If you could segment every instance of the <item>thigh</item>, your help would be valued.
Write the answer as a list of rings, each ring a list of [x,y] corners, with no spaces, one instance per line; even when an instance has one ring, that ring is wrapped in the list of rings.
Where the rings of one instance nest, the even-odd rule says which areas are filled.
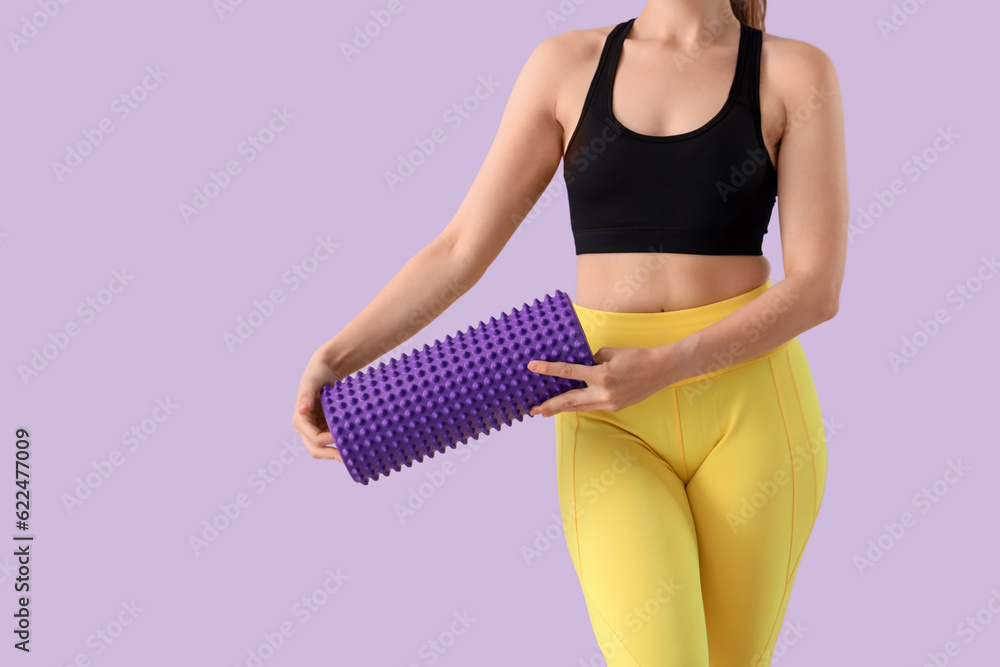
[[[565,523],[567,546],[579,578],[592,625],[609,667],[677,664],[689,667],[708,667],[708,653],[695,529],[683,484],[668,465],[636,435],[592,416],[598,411],[556,414],[559,499]]]
[[[797,567],[818,514],[826,468],[825,439],[819,405],[801,346],[796,340],[772,356],[717,377],[705,399],[712,401],[722,436],[688,484],[687,491],[698,536],[705,611],[711,666],[766,665],[781,625]]]

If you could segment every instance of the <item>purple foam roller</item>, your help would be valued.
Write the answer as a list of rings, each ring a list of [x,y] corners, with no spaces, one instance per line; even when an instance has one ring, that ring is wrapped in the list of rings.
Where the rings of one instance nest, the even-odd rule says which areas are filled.
[[[557,289],[554,295],[499,316],[427,346],[356,373],[322,388],[321,403],[330,433],[353,480],[363,484],[430,456],[489,432],[529,416],[530,408],[568,390],[586,387],[586,382],[535,373],[526,368],[532,359],[594,365],[592,352],[567,294]]]

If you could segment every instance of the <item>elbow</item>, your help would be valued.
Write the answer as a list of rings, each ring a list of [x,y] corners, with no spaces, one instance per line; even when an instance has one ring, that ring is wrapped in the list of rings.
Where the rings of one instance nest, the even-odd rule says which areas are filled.
[[[804,297],[807,304],[804,308],[817,324],[831,319],[838,313],[839,307],[840,280],[808,271],[804,271],[795,275],[802,281],[794,290]]]
[[[834,298],[826,301],[825,303],[825,307],[822,313],[822,321],[827,321],[835,317],[839,309],[839,299]]]
[[[480,254],[468,248],[467,244],[462,243],[460,239],[443,235],[437,239],[440,254],[436,258],[439,268],[450,267],[451,278],[458,281],[463,292],[468,291],[482,276],[487,268],[481,260]]]
[[[823,322],[830,320],[835,317],[839,310],[839,289],[831,286],[817,301],[822,305],[820,311],[820,321]]]

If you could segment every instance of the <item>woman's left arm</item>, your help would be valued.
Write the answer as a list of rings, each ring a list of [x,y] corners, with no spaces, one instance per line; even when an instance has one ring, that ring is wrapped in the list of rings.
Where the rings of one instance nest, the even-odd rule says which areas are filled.
[[[761,75],[771,89],[778,90],[786,113],[778,164],[778,211],[785,278],[747,304],[722,319],[674,343],[654,348],[603,348],[594,355],[596,366],[534,360],[528,370],[586,381],[589,386],[563,393],[533,408],[531,414],[553,415],[559,412],[600,409],[618,410],[641,400],[671,384],[766,353],[837,314],[845,269],[849,210],[843,108],[837,76],[831,60],[821,49],[797,40],[771,40],[775,47]]]
[[[774,65],[761,71],[769,85],[779,86],[784,105],[785,119],[778,168],[778,205],[784,278],[758,297],[730,315],[674,344],[654,349],[672,383],[704,372],[735,355],[733,363],[766,353],[835,315],[839,307],[839,296],[845,271],[849,211],[843,107],[836,73],[831,59],[819,48],[797,40],[773,40],[778,52],[767,62]],[[735,347],[741,354],[730,354]]]

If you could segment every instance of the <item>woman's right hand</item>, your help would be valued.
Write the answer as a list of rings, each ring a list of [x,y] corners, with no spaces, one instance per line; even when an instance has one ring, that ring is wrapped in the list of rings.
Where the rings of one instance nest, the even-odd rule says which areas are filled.
[[[321,351],[317,351],[310,359],[299,385],[292,421],[293,426],[314,459],[334,459],[344,462],[332,439],[320,401],[320,393],[324,385],[331,385],[336,381],[342,379],[325,359]]]

